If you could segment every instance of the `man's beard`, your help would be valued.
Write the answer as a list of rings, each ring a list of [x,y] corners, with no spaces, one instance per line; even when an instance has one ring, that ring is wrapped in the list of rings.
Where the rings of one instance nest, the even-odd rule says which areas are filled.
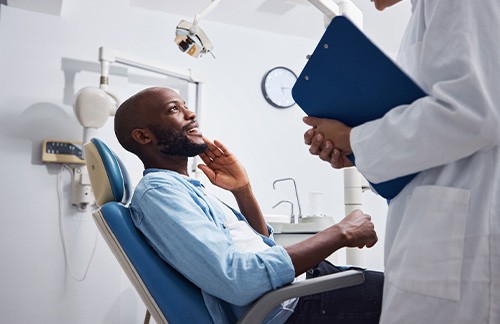
[[[158,145],[162,146],[160,152],[167,156],[178,156],[193,157],[203,152],[207,149],[208,145],[205,143],[200,144],[194,143],[189,139],[185,132],[185,129],[179,130],[161,128],[160,126],[154,125],[148,125],[148,126],[158,140]]]

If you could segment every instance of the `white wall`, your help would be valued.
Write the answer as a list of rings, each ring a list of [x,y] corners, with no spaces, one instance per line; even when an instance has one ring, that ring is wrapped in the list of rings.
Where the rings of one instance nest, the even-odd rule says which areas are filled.
[[[69,207],[69,173],[57,165],[47,165],[40,162],[42,139],[79,140],[83,131],[73,115],[71,93],[85,86],[97,86],[98,74],[94,71],[98,48],[103,45],[141,57],[202,72],[209,78],[203,92],[202,129],[206,136],[221,140],[238,155],[250,175],[257,198],[266,213],[276,212],[270,208],[281,199],[294,200],[291,183],[280,183],[276,191],[272,187],[273,180],[290,176],[296,180],[302,202],[307,191],[324,191],[325,213],[339,220],[343,214],[343,174],[309,155],[302,136],[306,129],[301,120],[303,113],[298,106],[283,110],[274,109],[265,102],[260,89],[262,76],[274,66],[287,66],[298,74],[305,63],[305,57],[315,48],[316,40],[284,36],[209,22],[202,25],[214,44],[215,59],[209,56],[195,60],[183,54],[172,44],[174,29],[181,17],[128,7],[128,0],[65,0],[60,17],[1,6],[0,31],[0,144],[2,155],[0,165],[2,184],[0,191],[0,244],[1,276],[0,303],[1,321],[7,323],[136,323],[142,320],[144,307],[122,274],[118,264],[98,234],[95,252],[86,279],[80,282],[73,279],[65,262],[60,232],[57,187],[59,173],[62,180],[62,225],[65,231],[71,267],[76,277],[83,275],[94,245],[96,230],[88,212],[80,213]],[[367,192],[364,209],[373,216],[381,241],[376,247],[366,252],[366,266],[382,270],[385,201]],[[121,149],[114,137],[111,120],[96,134],[109,144],[125,161],[134,180],[140,179],[142,167],[137,159]],[[117,69],[110,79],[111,89],[124,98],[147,85],[131,82],[124,76],[117,76],[124,70]],[[83,69],[72,79],[68,62]],[[284,206],[276,211],[287,212]]]

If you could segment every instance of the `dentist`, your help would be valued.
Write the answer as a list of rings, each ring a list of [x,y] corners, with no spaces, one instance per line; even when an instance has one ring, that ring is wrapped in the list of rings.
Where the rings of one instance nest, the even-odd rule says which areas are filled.
[[[303,121],[311,127],[304,135],[305,143],[310,145],[310,152],[338,168],[352,166],[346,156],[354,152],[357,169],[373,184],[414,173],[419,173],[389,204],[385,243],[385,279],[381,323],[500,323],[500,90],[500,45],[498,34],[500,27],[500,2],[496,0],[469,1],[465,0],[412,0],[412,15],[403,40],[398,58],[400,64],[429,95],[410,104],[395,107],[382,118],[351,128],[337,121],[307,117]],[[376,8],[382,10],[395,4],[401,0],[373,0]]]

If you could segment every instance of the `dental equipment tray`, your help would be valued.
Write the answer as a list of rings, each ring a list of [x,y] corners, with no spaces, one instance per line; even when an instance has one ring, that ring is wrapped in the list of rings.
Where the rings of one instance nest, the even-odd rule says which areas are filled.
[[[292,95],[295,101],[307,115],[316,117],[336,119],[351,127],[383,117],[389,110],[400,105],[409,104],[426,95],[424,91],[389,58],[375,45],[347,18],[342,16],[336,16],[331,22],[298,78],[292,90]],[[413,174],[376,184],[370,183],[373,189],[384,198],[392,200],[417,174]],[[355,158],[352,154],[347,157],[355,164]]]

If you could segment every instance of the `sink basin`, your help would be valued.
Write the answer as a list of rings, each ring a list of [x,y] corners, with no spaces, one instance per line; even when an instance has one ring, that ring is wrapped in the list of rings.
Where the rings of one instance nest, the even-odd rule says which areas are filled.
[[[268,223],[273,227],[275,234],[285,234],[289,233],[298,234],[307,234],[316,233],[329,227],[335,224],[335,220],[331,217],[319,216],[313,216],[300,219],[300,223],[291,223],[275,222],[268,220]]]
[[[290,223],[291,217],[290,215],[280,214],[264,214],[264,219],[269,223]]]

